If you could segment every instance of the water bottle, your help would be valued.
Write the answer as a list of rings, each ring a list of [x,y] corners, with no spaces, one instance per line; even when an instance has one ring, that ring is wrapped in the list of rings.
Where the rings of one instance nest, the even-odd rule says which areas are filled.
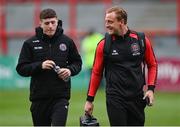
[[[56,73],[59,73],[57,72],[61,71],[60,67],[58,66],[56,66],[53,68]],[[70,78],[71,77],[67,77],[67,78],[63,80],[66,82],[68,82]]]

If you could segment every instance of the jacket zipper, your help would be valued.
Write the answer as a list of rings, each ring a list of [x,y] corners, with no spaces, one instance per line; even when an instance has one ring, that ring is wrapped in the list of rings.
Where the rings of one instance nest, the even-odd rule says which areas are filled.
[[[52,58],[52,44],[49,44],[49,57]]]

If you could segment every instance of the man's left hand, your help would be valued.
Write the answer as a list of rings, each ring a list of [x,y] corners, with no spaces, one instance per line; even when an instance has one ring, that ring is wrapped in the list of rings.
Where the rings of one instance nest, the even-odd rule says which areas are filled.
[[[154,92],[152,90],[148,90],[145,94],[144,98],[142,99],[146,99],[147,96],[149,98],[149,102],[148,106],[152,106],[154,102]]]
[[[69,77],[71,76],[71,71],[69,69],[65,68],[61,68],[59,72],[58,73],[59,78],[63,79],[64,80],[65,80]]]

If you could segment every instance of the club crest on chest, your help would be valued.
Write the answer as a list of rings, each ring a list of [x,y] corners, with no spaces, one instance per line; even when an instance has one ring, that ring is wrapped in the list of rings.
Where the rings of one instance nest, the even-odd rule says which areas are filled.
[[[66,51],[67,49],[67,47],[65,43],[62,43],[59,45],[59,49],[62,51]]]
[[[140,54],[140,48],[139,44],[135,43],[132,43],[131,46],[131,51],[133,56],[141,55]]]

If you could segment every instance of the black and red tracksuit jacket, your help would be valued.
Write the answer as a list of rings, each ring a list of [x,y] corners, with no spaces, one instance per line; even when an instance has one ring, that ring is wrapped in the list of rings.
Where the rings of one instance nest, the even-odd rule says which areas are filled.
[[[88,90],[87,100],[92,102],[99,86],[102,78],[104,67],[106,72],[105,78],[106,76],[106,96],[111,97],[116,97],[129,98],[129,99],[140,96],[142,97],[144,92],[143,93],[143,88],[145,84],[143,70],[143,61],[146,63],[148,71],[147,81],[148,89],[152,90],[154,91],[157,75],[157,64],[155,56],[150,42],[148,38],[146,36],[145,39],[145,53],[141,52],[139,43],[138,42],[138,38],[136,32],[129,30],[128,30],[124,37],[120,36],[115,36],[111,37],[113,38],[112,42],[109,56],[107,57],[105,61],[104,53],[104,49],[105,39],[102,40],[98,43],[95,56],[94,63]]]

